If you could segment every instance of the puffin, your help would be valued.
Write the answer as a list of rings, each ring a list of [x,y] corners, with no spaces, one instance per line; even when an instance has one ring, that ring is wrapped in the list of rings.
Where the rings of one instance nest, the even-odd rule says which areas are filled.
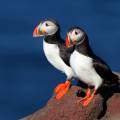
[[[51,18],[47,18],[47,19],[42,20],[38,26],[34,29],[33,33],[33,37],[42,37],[43,35],[43,47],[44,53],[49,63],[57,69],[64,73],[66,76],[67,77],[65,83],[62,83],[58,84],[54,91],[56,94],[55,98],[59,100],[60,98],[66,94],[69,89],[71,85],[71,81],[73,80],[74,74],[74,73],[69,63],[70,55],[72,53],[73,49],[72,47],[70,48],[66,47],[65,42],[66,41],[62,39],[60,33],[60,26],[57,21]]]
[[[99,87],[100,88],[102,88],[103,85],[106,86],[118,85],[119,84],[118,79],[119,81],[119,77],[111,71],[111,70],[107,63],[102,60],[101,58],[96,55],[95,54],[91,48],[89,44],[88,36],[87,35],[85,31],[81,28],[77,26],[74,26],[69,29],[66,36],[66,47],[70,47],[75,46],[74,51],[71,53],[70,58],[70,65],[74,72],[77,78],[87,85],[87,90],[84,97],[77,101],[77,103],[81,103],[84,106],[88,106],[90,102],[91,102],[94,97],[94,95],[98,93],[98,89],[100,91]]]

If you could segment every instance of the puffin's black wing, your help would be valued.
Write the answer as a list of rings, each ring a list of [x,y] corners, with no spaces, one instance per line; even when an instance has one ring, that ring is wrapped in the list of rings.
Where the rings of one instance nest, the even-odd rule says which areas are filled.
[[[118,78],[119,80],[118,76],[113,73],[112,72],[110,68],[103,60],[98,57],[97,56],[94,60],[93,58],[93,65],[96,71],[100,76],[101,77],[103,78],[105,83],[110,83],[108,84],[116,83],[114,84],[118,83]]]
[[[66,65],[70,66],[70,61],[69,63],[71,53],[73,52],[74,48],[74,47],[67,48],[65,45],[65,42],[64,44],[60,44],[59,46],[60,50],[60,56],[65,63]]]

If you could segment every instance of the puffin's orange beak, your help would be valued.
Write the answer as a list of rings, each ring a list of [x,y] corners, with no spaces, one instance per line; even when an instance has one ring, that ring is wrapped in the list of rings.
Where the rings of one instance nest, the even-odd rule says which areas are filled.
[[[43,36],[43,33],[38,29],[38,25],[34,30],[33,33],[33,37],[38,37]]]
[[[70,42],[70,40],[67,34],[65,42],[66,47],[71,47],[72,45]]]

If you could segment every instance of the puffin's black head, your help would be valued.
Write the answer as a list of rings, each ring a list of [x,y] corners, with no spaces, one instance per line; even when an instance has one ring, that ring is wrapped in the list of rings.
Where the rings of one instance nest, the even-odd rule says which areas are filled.
[[[46,19],[40,22],[40,24],[34,29],[33,33],[33,37],[47,36],[49,36],[55,34],[60,28],[59,24],[53,19],[49,18]]]
[[[74,45],[81,44],[87,37],[87,35],[84,30],[79,27],[75,26],[73,27],[72,27],[68,30],[66,38],[66,46],[69,47],[73,46]]]

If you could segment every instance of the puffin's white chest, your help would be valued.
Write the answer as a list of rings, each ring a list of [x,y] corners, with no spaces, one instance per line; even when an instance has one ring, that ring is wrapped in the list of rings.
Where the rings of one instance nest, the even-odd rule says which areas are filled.
[[[57,45],[56,44],[52,44],[46,43],[44,40],[43,45],[43,47],[45,55],[47,59],[54,67],[63,72],[66,73],[67,76],[69,77],[73,76],[73,72],[71,68],[72,67],[67,66],[64,62],[60,56],[59,49]]]
[[[83,82],[89,84],[87,85],[95,86],[96,88],[96,89],[101,85],[102,81],[101,77],[97,74],[93,66],[92,59],[92,58],[86,56],[82,54],[81,54],[75,50],[71,56],[70,59],[70,64],[75,73],[77,77],[81,79]]]

